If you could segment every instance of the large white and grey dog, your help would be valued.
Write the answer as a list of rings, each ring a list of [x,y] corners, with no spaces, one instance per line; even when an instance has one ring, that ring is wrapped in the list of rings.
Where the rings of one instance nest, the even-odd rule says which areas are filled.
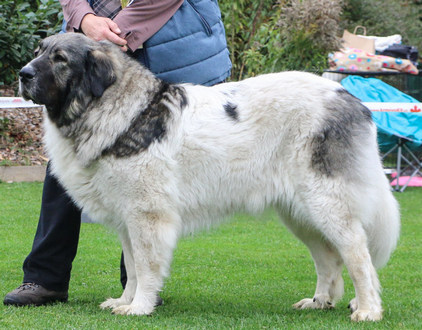
[[[80,34],[71,33],[49,37],[41,42],[35,58],[20,71],[20,87],[22,96],[46,107],[45,142],[54,173],[77,204],[94,219],[117,229],[123,248],[128,276],[127,286],[120,298],[106,300],[100,307],[110,308],[117,314],[150,314],[167,275],[178,238],[184,233],[208,226],[239,210],[256,213],[270,205],[276,209],[285,225],[308,247],[314,260],[318,278],[314,297],[301,300],[293,306],[298,309],[317,308],[332,308],[343,294],[342,266],[346,266],[354,284],[356,296],[350,303],[353,321],[382,319],[380,286],[375,268],[385,265],[398,240],[400,225],[398,207],[383,172],[376,141],[376,130],[369,111],[337,83],[307,73],[291,72],[264,75],[238,82],[222,84],[212,87],[165,83],[109,42],[94,42]]]

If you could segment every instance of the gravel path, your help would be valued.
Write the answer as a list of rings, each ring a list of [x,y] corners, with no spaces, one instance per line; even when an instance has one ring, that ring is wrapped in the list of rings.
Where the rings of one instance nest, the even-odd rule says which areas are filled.
[[[42,140],[43,131],[42,126],[42,107],[34,108],[12,108],[0,109],[0,165],[45,165],[48,159],[43,149]]]

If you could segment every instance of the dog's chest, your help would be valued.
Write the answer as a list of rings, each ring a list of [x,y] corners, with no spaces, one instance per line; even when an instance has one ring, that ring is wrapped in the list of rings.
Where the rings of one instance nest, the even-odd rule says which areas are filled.
[[[102,188],[105,183],[97,179],[99,174],[95,164],[89,167],[82,166],[78,160],[73,146],[69,140],[64,138],[55,126],[48,122],[45,123],[46,132],[44,140],[47,151],[51,161],[51,168],[53,173],[59,180],[69,194],[79,207],[88,211],[91,217],[98,219],[102,219],[107,212],[104,212],[108,208],[104,205]]]

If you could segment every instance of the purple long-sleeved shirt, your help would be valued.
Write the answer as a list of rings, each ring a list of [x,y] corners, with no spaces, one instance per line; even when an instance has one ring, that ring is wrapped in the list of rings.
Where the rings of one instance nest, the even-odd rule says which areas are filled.
[[[118,26],[122,32],[120,36],[128,41],[127,45],[130,50],[134,51],[140,47],[144,42],[158,31],[174,14],[182,4],[184,0],[155,0],[145,1],[135,0],[127,7],[123,9],[117,14],[113,20]],[[67,31],[73,31],[80,30],[82,19],[88,14],[96,14],[86,0],[59,0],[63,9],[64,17],[67,23]]]

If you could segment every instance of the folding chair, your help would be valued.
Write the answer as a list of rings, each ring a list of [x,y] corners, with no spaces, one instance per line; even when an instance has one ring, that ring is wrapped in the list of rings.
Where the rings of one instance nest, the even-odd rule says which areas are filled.
[[[393,103],[363,102],[372,112],[372,116],[378,131],[378,142],[382,156],[383,161],[390,155],[395,158],[395,170],[385,173],[391,176],[391,184],[395,187],[394,190],[403,192],[416,176],[422,176],[422,162],[417,155],[422,149],[422,103]],[[402,180],[405,174],[407,179]]]
[[[391,177],[391,182],[395,190],[403,192],[415,178],[422,175],[422,160],[418,157],[419,151],[422,151],[422,103],[408,95],[385,83],[378,79],[372,78],[364,78],[357,76],[348,76],[340,82],[350,93],[362,100],[365,105],[371,110],[373,119],[377,127],[378,133],[378,141],[383,161],[389,156],[394,156],[394,169],[387,172]],[[404,174],[408,178],[403,180]]]
[[[395,172],[386,170],[385,172],[391,176],[390,183],[394,188],[395,191],[403,192],[412,181],[413,178],[417,175],[422,177],[422,163],[416,155],[406,144],[409,140],[402,138],[398,138],[397,143],[389,150],[382,154],[382,158],[383,162],[390,155],[396,156],[396,161]],[[410,176],[406,176],[406,178],[404,181],[400,180],[402,173],[406,173],[410,170],[411,172]],[[402,168],[402,160],[406,163],[404,168]],[[402,185],[402,188],[399,186]]]

